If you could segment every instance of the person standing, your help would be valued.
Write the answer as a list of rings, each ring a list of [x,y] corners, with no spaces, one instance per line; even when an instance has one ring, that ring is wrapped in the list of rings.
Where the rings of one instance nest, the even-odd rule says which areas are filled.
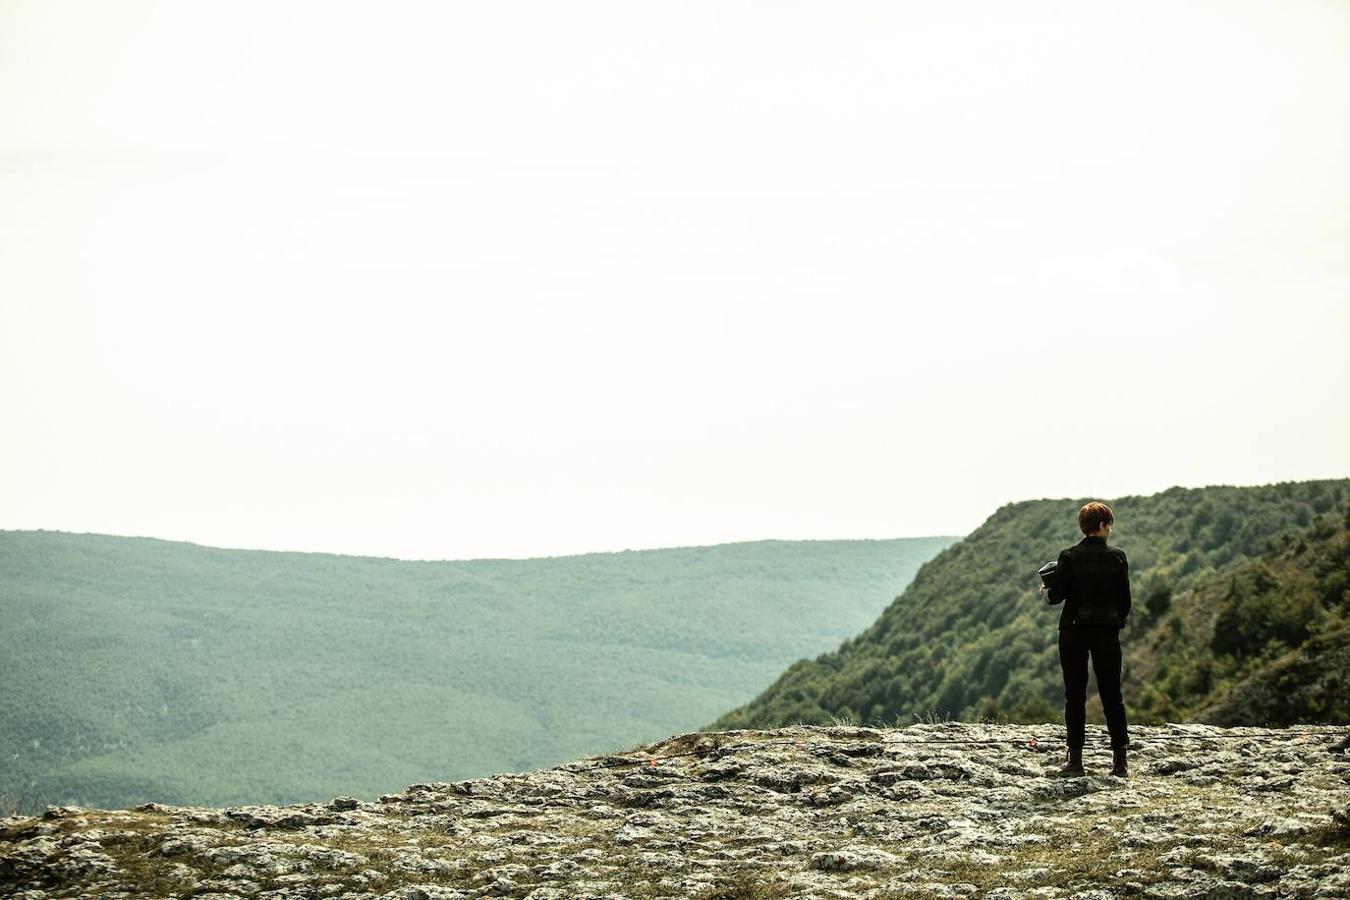
[[[1119,633],[1127,621],[1131,608],[1128,560],[1123,550],[1106,544],[1115,523],[1111,508],[1102,502],[1090,502],[1079,509],[1078,524],[1084,536],[1077,545],[1060,551],[1052,578],[1040,590],[1050,606],[1063,602],[1059,625],[1058,649],[1064,681],[1068,760],[1055,776],[1083,776],[1082,751],[1085,739],[1085,710],[1089,657],[1094,671],[1113,750],[1112,775],[1123,777],[1127,774],[1126,752],[1129,740],[1121,683],[1122,661]]]

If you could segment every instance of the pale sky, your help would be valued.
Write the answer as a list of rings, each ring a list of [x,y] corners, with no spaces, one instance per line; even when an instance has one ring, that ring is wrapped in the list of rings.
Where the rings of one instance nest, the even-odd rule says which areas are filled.
[[[0,2],[0,527],[151,536],[225,546],[425,558],[520,557],[775,538],[869,538],[968,533],[1005,502],[1350,476],[1350,2],[536,2]]]

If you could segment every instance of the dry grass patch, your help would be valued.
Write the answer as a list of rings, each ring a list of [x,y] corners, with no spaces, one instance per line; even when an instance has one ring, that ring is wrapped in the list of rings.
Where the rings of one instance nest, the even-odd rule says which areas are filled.
[[[695,895],[698,900],[771,900],[791,896],[792,889],[789,883],[775,876],[766,876],[752,871],[739,871],[717,880],[714,885]]]

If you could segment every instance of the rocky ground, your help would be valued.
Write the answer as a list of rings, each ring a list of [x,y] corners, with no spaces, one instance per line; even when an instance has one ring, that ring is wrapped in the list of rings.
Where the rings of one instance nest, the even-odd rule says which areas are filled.
[[[114,811],[51,806],[41,817],[0,819],[0,895],[27,900],[54,897],[196,897],[205,900],[308,898],[418,900],[479,897],[558,898],[984,897],[1151,898],[1350,897],[1350,757],[1345,728],[1227,729],[1196,725],[1134,726],[1130,777],[1112,778],[1104,735],[1090,727],[1085,778],[1049,778],[1063,760],[1063,728],[936,723],[897,729],[814,727],[690,734],[537,772],[416,785],[372,803],[341,797],[324,804],[207,809],[154,804]]]

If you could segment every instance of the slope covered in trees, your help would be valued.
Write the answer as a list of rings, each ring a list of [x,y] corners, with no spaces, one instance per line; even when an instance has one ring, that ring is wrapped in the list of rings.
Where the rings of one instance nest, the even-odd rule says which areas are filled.
[[[1129,652],[1136,708],[1151,719],[1194,720],[1223,725],[1260,723],[1277,727],[1306,722],[1350,723],[1350,555],[1350,509],[1329,513],[1302,531],[1277,537],[1266,554],[1209,578],[1169,603],[1155,603],[1156,625]]]
[[[1136,722],[1205,714],[1227,723],[1262,722],[1274,707],[1242,704],[1241,696],[1257,696],[1261,675],[1299,670],[1286,656],[1315,636],[1307,651],[1336,655],[1336,628],[1345,622],[1343,533],[1350,478],[1243,487],[1172,488],[1159,494],[1106,499],[1117,515],[1111,543],[1125,549],[1130,559],[1135,613],[1121,635],[1128,654],[1125,671],[1126,701]],[[1055,639],[1060,607],[1048,607],[1038,598],[1036,568],[1079,539],[1075,513],[1089,498],[1026,501],[1004,505],[970,535],[932,558],[872,626],[828,653],[794,663],[757,699],[720,717],[710,728],[766,727],[789,722],[826,723],[834,719],[899,724],[930,716],[1025,721],[1057,720],[1062,714],[1062,684]],[[1100,722],[1100,704],[1090,694],[1090,708]]]
[[[828,648],[871,621],[920,564],[955,538],[860,541],[771,541],[535,559],[416,562],[322,554],[226,550],[152,539],[52,532],[0,532],[0,806],[120,806],[149,801],[207,805],[322,800],[347,791],[370,799],[409,783],[527,770],[691,728],[759,691],[793,659]]]

